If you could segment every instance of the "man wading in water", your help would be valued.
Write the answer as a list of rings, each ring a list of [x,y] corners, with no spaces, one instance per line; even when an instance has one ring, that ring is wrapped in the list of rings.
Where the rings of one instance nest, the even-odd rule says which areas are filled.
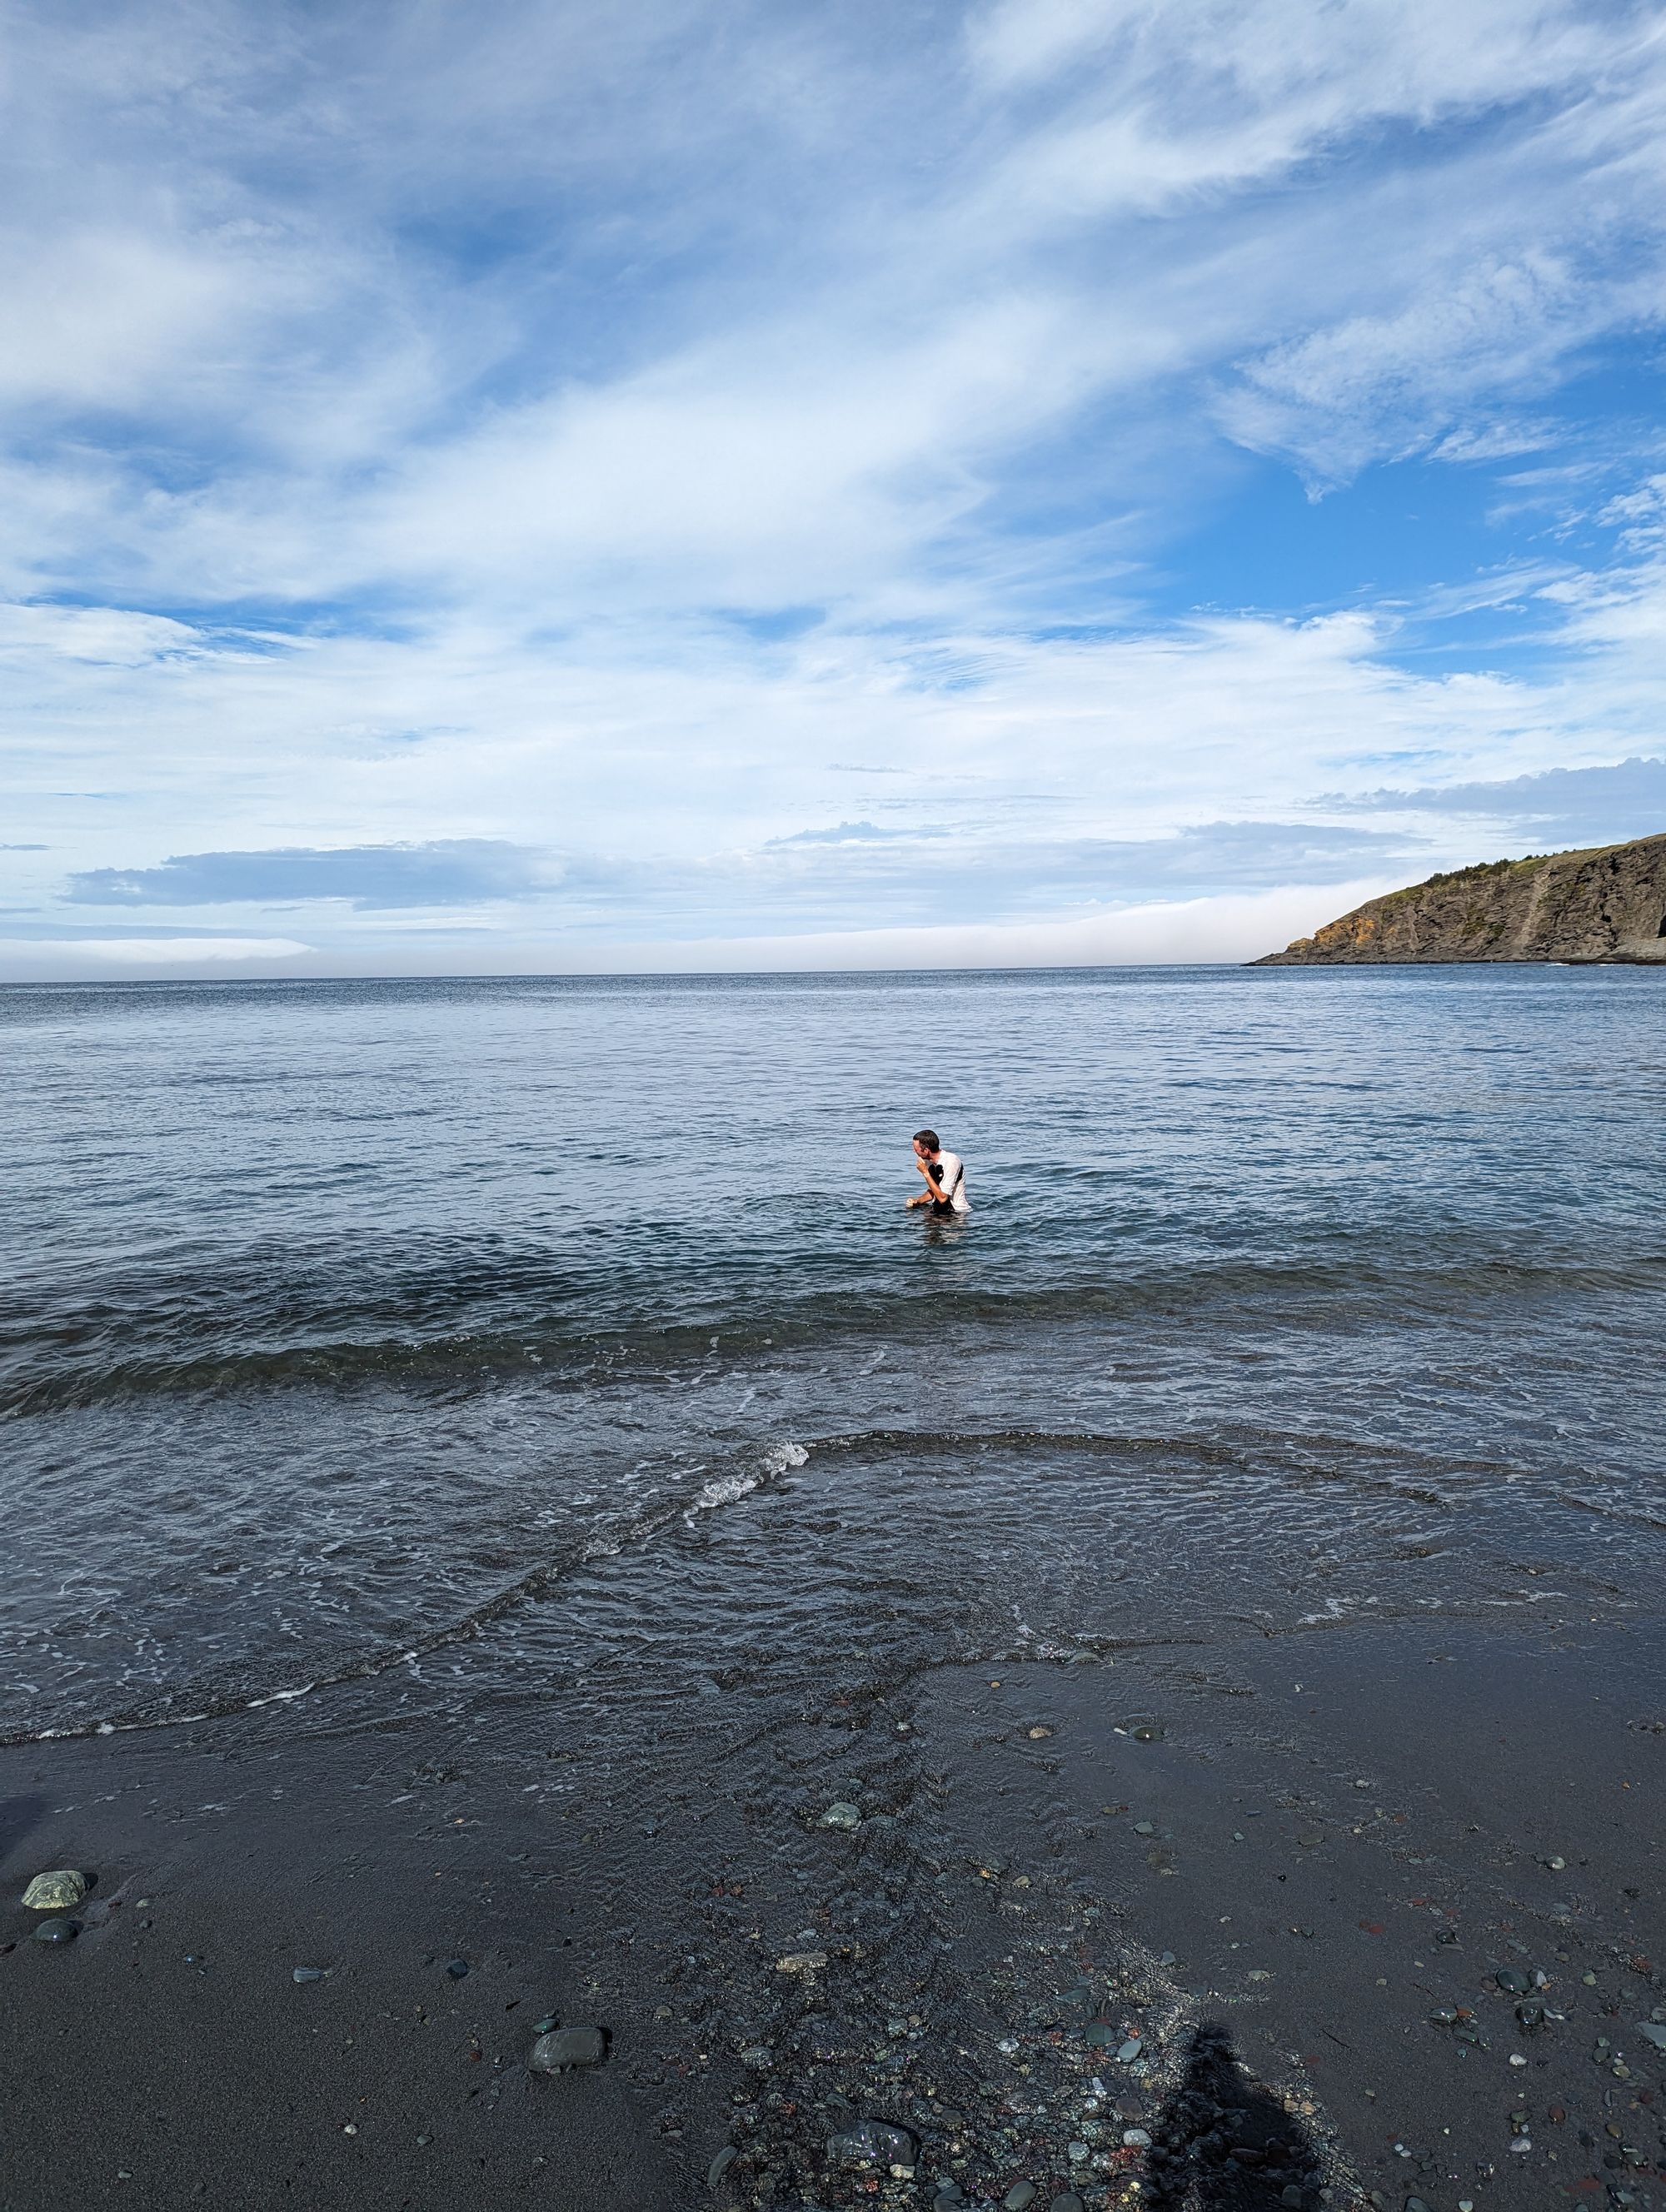
[[[941,1150],[936,1132],[927,1128],[916,1133],[912,1142],[918,1171],[926,1178],[927,1190],[906,1201],[909,1207],[925,1206],[935,1216],[966,1216],[971,1211],[966,1196],[964,1164],[958,1155]]]

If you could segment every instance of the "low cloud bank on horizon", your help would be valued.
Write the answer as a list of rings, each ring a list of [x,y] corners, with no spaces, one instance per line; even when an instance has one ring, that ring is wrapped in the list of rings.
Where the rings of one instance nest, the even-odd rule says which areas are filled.
[[[131,13],[27,0],[8,17],[3,256],[13,336],[0,362],[1,975],[496,972],[1252,957],[1387,886],[1467,861],[1666,830],[1666,455],[1656,394],[1666,299],[1666,40],[1657,10],[1592,0],[1347,0],[1319,12],[1290,0],[995,0],[905,19],[862,2],[831,15],[684,0],[625,19],[577,3],[337,11],[191,0]]]

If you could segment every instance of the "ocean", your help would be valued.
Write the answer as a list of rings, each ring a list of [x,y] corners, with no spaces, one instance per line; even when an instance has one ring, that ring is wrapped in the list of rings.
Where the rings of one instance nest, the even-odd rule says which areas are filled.
[[[2,992],[0,1402],[8,1541],[0,1571],[0,1731],[7,1740],[173,1727],[254,1709],[337,1726],[419,1710],[469,1719],[565,1686],[581,1703],[629,1674],[614,1735],[651,1737],[660,1705],[741,1684],[786,1703],[857,1657],[875,1678],[1002,1655],[1079,1658],[1170,1640],[1285,1636],[1335,1621],[1621,1616],[1659,1584],[1666,1515],[1660,1324],[1666,1255],[1660,1152],[1666,1058],[1659,978],[1631,969],[1243,970],[1206,968],[1027,973],[12,988]],[[973,1217],[944,1223],[910,1213],[912,1130],[928,1122],[967,1160]]]

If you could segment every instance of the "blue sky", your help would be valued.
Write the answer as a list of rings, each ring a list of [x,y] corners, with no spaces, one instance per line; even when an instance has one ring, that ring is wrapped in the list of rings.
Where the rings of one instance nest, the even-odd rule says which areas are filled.
[[[1666,453],[1659,402],[1666,289],[1666,18],[1658,9],[1518,0],[991,0],[991,5],[575,4],[26,5],[9,15],[0,246],[10,327],[0,363],[0,976],[447,972],[1250,957],[1388,886],[1468,860],[1666,830]]]

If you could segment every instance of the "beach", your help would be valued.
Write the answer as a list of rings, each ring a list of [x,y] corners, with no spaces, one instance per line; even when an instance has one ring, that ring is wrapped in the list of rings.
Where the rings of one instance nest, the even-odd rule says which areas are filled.
[[[440,2205],[508,2196],[569,2207],[1028,2205],[1511,2207],[1658,2201],[1666,1996],[1659,1855],[1666,1722],[1660,1595],[1659,1201],[1646,1169],[1660,1079],[1637,977],[1109,973],[1104,977],[966,980],[953,1034],[923,1037],[908,982],[695,987],[6,994],[18,1187],[3,1365],[12,1545],[4,1594],[3,2063],[14,2090],[0,2205]],[[964,1227],[912,1218],[903,1094],[961,1140],[976,1212]],[[23,1887],[56,1867],[88,1878],[70,1942],[40,1942]],[[794,1156],[825,1200],[782,1227],[759,1169]],[[660,1206],[618,1211],[619,1173],[656,1176]]]
[[[660,1789],[581,1790],[557,1812],[544,1778],[552,1763],[612,1773],[608,1738],[550,1743],[552,1713],[436,1738],[419,1723],[300,1733],[263,1723],[162,1747],[104,1740],[7,1756],[7,1875],[73,1854],[97,1871],[73,1957],[33,1943],[14,1911],[3,2063],[27,2125],[9,2150],[6,2203],[432,2204],[510,2191],[571,2206],[874,2202],[863,2175],[826,2172],[825,2142],[865,2118],[910,2131],[918,2174],[883,2182],[879,2200],[912,2205],[952,2179],[971,2203],[997,2202],[1018,2181],[1096,2203],[1164,2200],[1132,2130],[1192,2153],[1205,2204],[1402,2201],[1524,2206],[1652,2191],[1666,2054],[1637,2033],[1666,1997],[1658,1949],[1662,1777],[1661,1638],[1657,1623],[1621,1629],[1345,1631],[1290,1647],[1159,1648],[1091,1665],[1021,1662],[995,1678],[965,1666],[828,1698],[769,1747],[796,1777],[796,1814],[759,1820],[754,1698],[720,1691],[660,1743]],[[1250,2133],[1292,2146],[1272,2170],[1196,2156],[1208,2126],[1174,2107],[1210,2027],[1225,2040]],[[608,2058],[587,2073],[539,2076],[527,2064],[543,2018],[603,2025]],[[862,1812],[854,1832],[818,1825],[838,1791]]]

